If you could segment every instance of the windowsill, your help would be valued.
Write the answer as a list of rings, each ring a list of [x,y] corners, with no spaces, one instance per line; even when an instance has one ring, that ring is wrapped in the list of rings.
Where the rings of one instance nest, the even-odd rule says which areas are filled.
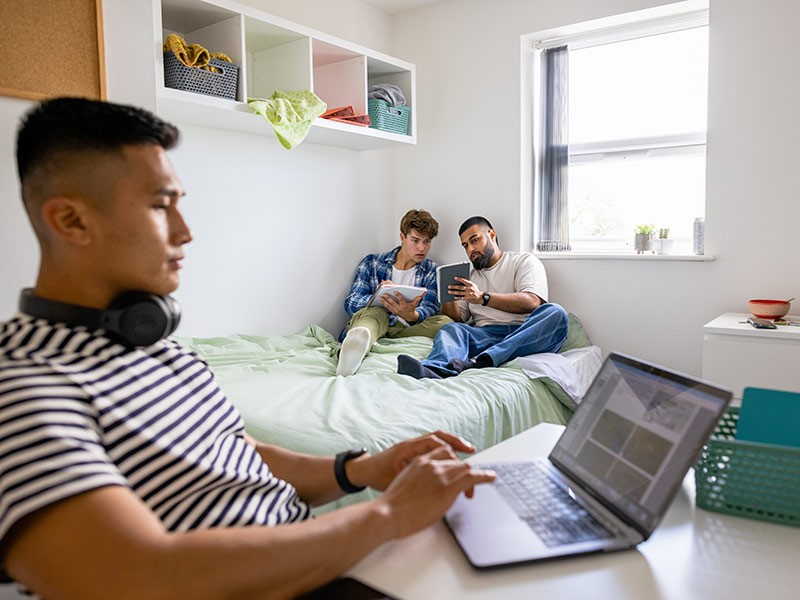
[[[715,260],[715,256],[711,255],[677,254],[661,255],[651,254],[630,254],[600,253],[556,252],[533,252],[540,260],[623,260],[646,261],[672,261],[695,262],[709,262]]]

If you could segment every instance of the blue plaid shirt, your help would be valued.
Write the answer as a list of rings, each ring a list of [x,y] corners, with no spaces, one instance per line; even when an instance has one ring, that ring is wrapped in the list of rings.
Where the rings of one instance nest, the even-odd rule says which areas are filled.
[[[392,271],[400,245],[392,250],[384,253],[367,255],[358,265],[350,291],[344,301],[344,308],[348,315],[352,316],[359,310],[363,309],[382,281],[391,280],[392,276]],[[437,264],[427,258],[417,265],[415,276],[415,285],[427,288],[427,292],[423,297],[416,309],[419,316],[418,322],[438,313],[439,307],[436,278],[436,270]],[[389,314],[390,326],[395,324],[397,316]]]

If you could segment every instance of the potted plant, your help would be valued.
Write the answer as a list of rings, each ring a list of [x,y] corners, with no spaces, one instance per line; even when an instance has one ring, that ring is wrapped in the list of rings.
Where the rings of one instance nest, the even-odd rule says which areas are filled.
[[[657,254],[665,255],[670,254],[673,246],[674,240],[669,238],[669,228],[659,228],[658,233],[658,239],[653,241],[655,245],[655,250]]]
[[[652,251],[652,243],[654,235],[656,229],[654,225],[638,225],[635,229],[635,249],[638,254],[648,251]]]

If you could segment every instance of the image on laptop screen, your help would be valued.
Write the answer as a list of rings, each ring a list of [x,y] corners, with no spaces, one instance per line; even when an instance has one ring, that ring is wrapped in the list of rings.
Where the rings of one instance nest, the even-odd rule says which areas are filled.
[[[606,361],[550,456],[551,461],[576,479],[580,479],[617,511],[638,524],[645,530],[652,531],[704,442],[716,424],[721,408],[727,401],[727,395],[717,388],[623,355],[611,354]]]

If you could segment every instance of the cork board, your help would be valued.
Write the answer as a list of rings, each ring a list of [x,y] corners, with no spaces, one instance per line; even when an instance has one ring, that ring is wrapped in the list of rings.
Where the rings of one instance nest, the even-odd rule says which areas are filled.
[[[3,58],[3,66],[0,70],[0,94],[35,100],[64,95],[101,99],[105,98],[105,68],[103,62],[101,0],[26,0],[0,3],[0,54]]]

